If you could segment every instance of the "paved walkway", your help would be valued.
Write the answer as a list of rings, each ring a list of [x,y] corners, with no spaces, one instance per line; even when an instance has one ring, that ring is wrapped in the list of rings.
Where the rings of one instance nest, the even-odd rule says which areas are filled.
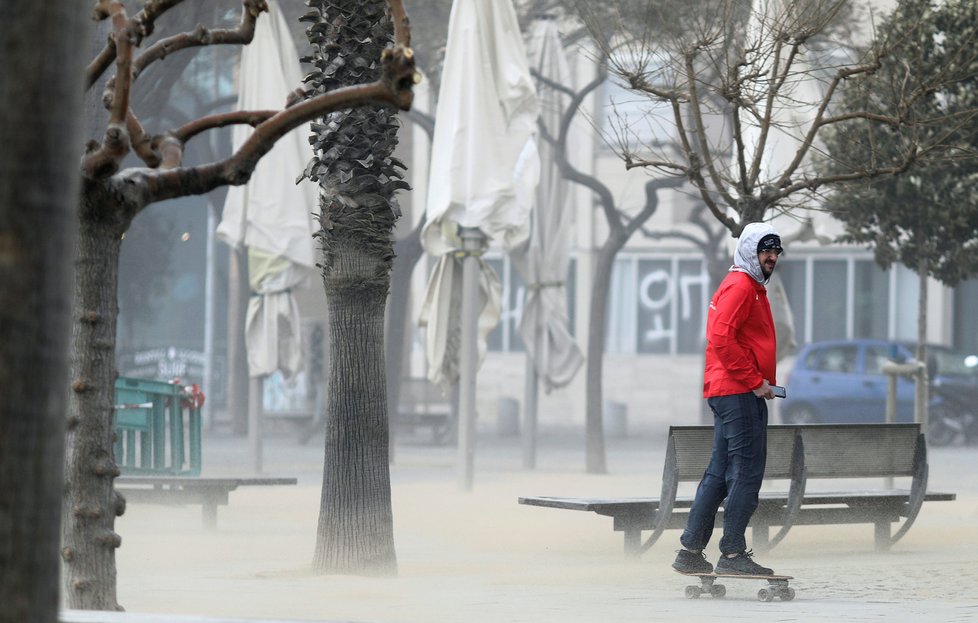
[[[678,535],[669,533],[637,562],[623,559],[621,534],[612,531],[611,520],[591,514],[519,506],[518,495],[645,495],[659,492],[665,436],[646,433],[608,441],[608,475],[585,475],[583,441],[577,431],[543,431],[536,471],[522,470],[520,440],[483,433],[477,449],[474,491],[458,491],[454,448],[403,442],[397,448],[392,474],[395,532],[399,561],[399,577],[379,579],[314,575],[310,568],[317,518],[322,462],[321,439],[298,445],[294,435],[283,433],[264,442],[264,474],[299,477],[299,486],[235,490],[228,507],[220,508],[217,532],[201,532],[199,509],[132,505],[116,525],[124,540],[119,553],[119,600],[130,612],[374,623],[502,622],[565,623],[738,620],[767,621],[978,621],[978,529],[978,448],[932,449],[930,489],[957,492],[957,502],[926,504],[915,526],[891,553],[874,552],[872,526],[797,527],[779,547],[758,560],[794,577],[795,601],[760,603],[755,596],[762,583],[743,580],[727,581],[727,598],[687,600],[682,591],[689,582],[669,569]],[[211,435],[205,439],[205,474],[249,474],[247,440]]]

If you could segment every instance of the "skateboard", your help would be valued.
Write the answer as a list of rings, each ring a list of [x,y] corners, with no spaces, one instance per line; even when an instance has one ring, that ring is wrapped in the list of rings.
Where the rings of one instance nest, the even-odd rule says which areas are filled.
[[[758,601],[770,602],[776,597],[783,601],[791,601],[795,596],[795,590],[788,585],[790,580],[795,579],[791,576],[781,575],[760,575],[701,573],[684,573],[676,571],[682,575],[700,578],[701,586],[690,585],[685,588],[685,596],[690,599],[696,599],[706,592],[715,598],[723,598],[726,594],[726,588],[723,584],[717,583],[717,579],[743,579],[764,580],[768,582],[768,586],[759,590],[757,594]]]

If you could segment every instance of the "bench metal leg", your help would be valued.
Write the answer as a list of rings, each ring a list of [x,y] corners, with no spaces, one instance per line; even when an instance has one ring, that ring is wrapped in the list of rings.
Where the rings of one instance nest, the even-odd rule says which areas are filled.
[[[877,521],[874,525],[875,549],[878,551],[885,551],[889,550],[892,543],[890,525],[890,521]]]
[[[641,530],[624,530],[624,553],[627,558],[638,558],[641,552]]]

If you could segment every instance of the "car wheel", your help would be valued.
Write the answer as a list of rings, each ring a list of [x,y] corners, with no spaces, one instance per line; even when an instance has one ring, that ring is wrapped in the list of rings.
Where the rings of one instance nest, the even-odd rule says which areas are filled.
[[[816,424],[820,422],[820,419],[812,408],[807,406],[797,406],[785,412],[782,416],[785,424]]]

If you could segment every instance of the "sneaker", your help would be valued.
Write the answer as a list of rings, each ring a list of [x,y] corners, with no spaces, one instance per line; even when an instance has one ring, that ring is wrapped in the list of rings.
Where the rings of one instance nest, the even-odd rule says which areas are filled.
[[[735,557],[730,557],[722,554],[716,566],[716,574],[722,574],[757,575],[774,575],[773,570],[762,566],[752,560],[753,553],[749,549],[738,553]]]
[[[680,549],[677,553],[676,561],[672,565],[673,568],[681,573],[696,574],[713,573],[713,566],[702,552],[695,553],[685,549]]]

